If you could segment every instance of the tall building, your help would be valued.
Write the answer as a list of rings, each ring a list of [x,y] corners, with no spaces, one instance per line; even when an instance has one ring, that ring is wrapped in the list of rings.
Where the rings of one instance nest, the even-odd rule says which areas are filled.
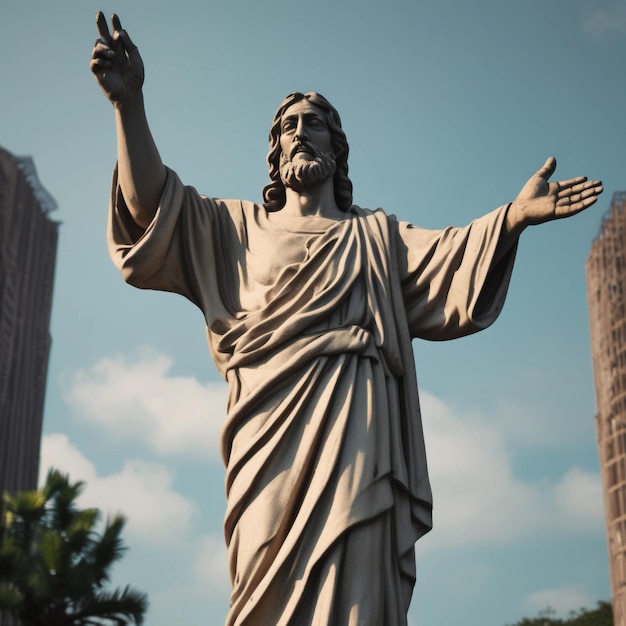
[[[626,191],[614,194],[609,211],[603,219],[599,233],[593,244],[586,266],[589,314],[597,413],[595,419],[603,487],[606,525],[614,618],[615,626],[626,626]]]
[[[41,430],[49,350],[51,342],[49,328],[58,228],[58,224],[50,219],[49,215],[56,207],[56,203],[38,180],[32,159],[28,157],[15,157],[0,147],[0,493],[6,490],[11,492],[36,488],[39,462]]]

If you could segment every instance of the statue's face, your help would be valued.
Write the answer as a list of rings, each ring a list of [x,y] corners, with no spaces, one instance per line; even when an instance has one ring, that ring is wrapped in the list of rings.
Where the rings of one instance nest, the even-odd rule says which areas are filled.
[[[331,133],[326,120],[326,113],[305,99],[295,103],[284,112],[281,119],[281,131],[280,144],[283,158],[294,163],[301,160],[310,161],[322,154],[331,153]]]

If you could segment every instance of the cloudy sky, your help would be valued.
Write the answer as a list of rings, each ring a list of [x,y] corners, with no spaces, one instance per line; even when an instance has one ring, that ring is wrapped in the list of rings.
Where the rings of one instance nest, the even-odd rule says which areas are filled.
[[[526,180],[551,154],[557,157],[561,179],[581,174],[603,179],[607,192],[586,214],[527,231],[523,236],[507,304],[497,324],[481,334],[452,343],[414,343],[435,501],[435,530],[417,545],[418,575],[409,624],[502,626],[551,606],[562,614],[610,597],[594,424],[595,407],[586,308],[584,262],[613,192],[626,189],[626,4],[609,0],[387,0],[295,0],[65,1],[22,0],[4,3],[0,22],[1,146],[18,155],[32,155],[41,180],[60,205],[55,218],[61,221],[52,327],[53,336],[42,449],[42,472],[52,465],[87,483],[83,504],[126,513],[128,554],[115,570],[115,583],[129,583],[150,594],[149,626],[204,626],[223,623],[229,599],[222,531],[224,472],[217,448],[227,392],[207,354],[201,313],[180,297],[136,290],[124,284],[109,260],[105,243],[106,210],[115,151],[113,113],[88,71],[97,10],[117,11],[146,61],[146,107],[162,158],[187,182],[208,195],[259,200],[267,178],[265,158],[270,120],[283,95],[295,90],[323,92],[339,109],[351,147],[350,170],[358,205],[383,208],[405,220],[431,228],[462,224],[513,199]]]

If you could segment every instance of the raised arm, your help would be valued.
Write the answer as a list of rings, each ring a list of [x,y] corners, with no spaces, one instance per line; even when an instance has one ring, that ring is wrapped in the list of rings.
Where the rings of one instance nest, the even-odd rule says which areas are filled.
[[[166,181],[166,170],[162,162],[149,128],[145,112],[142,89],[144,78],[144,65],[137,48],[121,25],[118,15],[112,15],[113,34],[110,33],[106,20],[102,12],[98,12],[96,19],[99,36],[93,49],[90,68],[103,91],[114,107],[117,133],[118,161],[118,180],[127,205],[133,218],[138,225],[145,229],[154,216]]]

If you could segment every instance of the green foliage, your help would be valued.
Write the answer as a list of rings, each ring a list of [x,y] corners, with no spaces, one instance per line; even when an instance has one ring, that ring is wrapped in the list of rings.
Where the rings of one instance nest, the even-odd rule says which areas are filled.
[[[129,587],[108,591],[102,588],[110,581],[110,570],[113,563],[121,558],[126,550],[120,536],[126,520],[121,514],[107,520],[101,535],[95,531],[101,515],[98,509],[76,509],[75,502],[85,486],[80,482],[71,484],[68,477],[55,470],[50,470],[43,488],[37,491],[4,494],[2,512],[0,519],[0,610],[10,611],[26,626],[124,626],[130,623],[141,625],[147,608],[147,596]]]
[[[525,618],[518,622],[509,626],[614,626],[612,608],[609,602],[599,601],[595,609],[590,610],[582,608],[576,611],[570,613],[567,619],[554,618],[555,613],[550,607],[541,612],[537,618]]]

